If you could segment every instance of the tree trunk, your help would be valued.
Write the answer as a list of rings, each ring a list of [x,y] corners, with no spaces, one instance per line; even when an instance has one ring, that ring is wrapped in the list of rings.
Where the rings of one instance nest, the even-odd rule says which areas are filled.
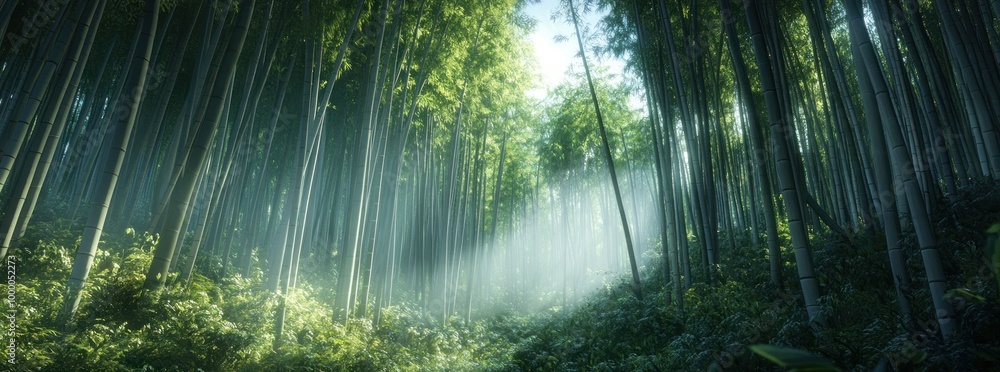
[[[800,204],[801,192],[794,178],[792,161],[786,137],[792,133],[782,112],[776,80],[772,72],[771,61],[779,59],[780,51],[776,50],[770,51],[765,43],[760,17],[760,11],[755,0],[746,0],[745,7],[759,73],[766,104],[768,119],[771,125],[771,138],[782,198],[785,204],[788,223],[797,265],[799,279],[809,319],[824,324],[824,320],[816,318],[819,313],[819,284],[813,269],[812,258],[808,235],[803,217],[803,210]]]
[[[147,0],[137,30],[141,42],[135,46],[139,51],[133,55],[125,85],[130,93],[117,102],[114,109],[119,115],[115,120],[111,154],[104,165],[104,169],[99,188],[101,194],[96,195],[77,253],[72,272],[68,284],[68,295],[65,297],[62,316],[67,326],[72,322],[79,305],[85,283],[97,251],[97,246],[101,238],[107,213],[127,150],[127,145],[141,100],[159,13],[160,0]]]
[[[627,250],[629,257],[633,281],[635,295],[641,302],[643,298],[641,290],[641,285],[630,232],[625,210],[623,204],[618,181],[603,119],[594,85],[592,81],[584,47],[575,10],[572,0],[569,0],[570,12],[572,16],[577,36],[578,44],[582,60],[597,118],[598,125],[602,140],[605,158],[611,177],[625,238]]]

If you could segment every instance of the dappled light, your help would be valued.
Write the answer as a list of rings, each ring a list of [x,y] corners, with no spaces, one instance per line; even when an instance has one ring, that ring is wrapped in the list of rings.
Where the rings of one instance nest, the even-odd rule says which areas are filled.
[[[296,0],[39,0],[0,0],[0,256],[8,267],[3,369],[31,371],[762,371],[877,371],[998,370],[1000,358],[1000,91],[1000,1],[854,0]]]

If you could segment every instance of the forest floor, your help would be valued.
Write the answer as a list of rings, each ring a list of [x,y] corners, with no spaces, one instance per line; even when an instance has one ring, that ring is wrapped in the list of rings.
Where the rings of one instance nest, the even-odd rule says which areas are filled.
[[[821,280],[824,328],[807,321],[798,288],[791,252],[786,252],[784,291],[767,284],[767,260],[743,233],[729,245],[730,233],[721,237],[723,250],[718,282],[710,285],[697,280],[684,295],[684,314],[678,314],[660,273],[646,273],[642,279],[645,301],[636,300],[625,277],[575,305],[526,314],[509,309],[470,323],[454,316],[446,325],[412,307],[397,306],[382,310],[377,324],[364,318],[334,325],[329,292],[316,272],[304,274],[298,290],[287,299],[287,319],[279,352],[272,351],[276,297],[260,289],[262,273],[257,268],[248,278],[235,275],[196,276],[188,289],[173,284],[155,298],[141,294],[142,281],[156,237],[131,230],[107,233],[94,265],[77,323],[68,331],[57,321],[81,226],[79,221],[65,221],[57,207],[40,212],[19,249],[12,251],[17,260],[16,307],[16,369],[62,371],[85,370],[227,371],[424,370],[774,370],[775,365],[748,349],[751,344],[766,344],[808,351],[845,370],[988,370],[996,368],[1000,354],[1000,277],[991,269],[996,235],[986,233],[1000,218],[1000,184],[980,183],[962,189],[954,202],[941,200],[936,211],[937,236],[960,320],[959,334],[945,343],[937,332],[921,263],[911,231],[904,244],[913,284],[910,296],[916,318],[909,329],[898,314],[883,238],[869,239],[862,231],[852,236],[853,244],[837,235],[817,234],[812,239],[815,264]]]

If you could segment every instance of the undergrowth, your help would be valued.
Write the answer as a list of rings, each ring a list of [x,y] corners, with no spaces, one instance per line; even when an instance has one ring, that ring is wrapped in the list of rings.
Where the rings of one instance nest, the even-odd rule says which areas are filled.
[[[78,238],[79,223],[60,219],[57,213],[41,214],[13,254],[18,261],[17,300],[17,369],[55,371],[215,371],[552,370],[653,371],[698,370],[773,370],[774,365],[747,349],[749,345],[763,344],[800,349],[828,359],[844,370],[992,370],[1000,353],[1000,306],[994,274],[988,261],[995,238],[984,232],[1000,219],[1000,188],[993,184],[979,184],[963,189],[954,202],[939,201],[936,224],[938,240],[960,322],[959,334],[947,343],[938,335],[921,262],[911,231],[903,243],[913,283],[910,293],[916,319],[901,319],[886,257],[884,238],[870,239],[863,231],[852,233],[850,241],[838,235],[815,235],[812,240],[815,265],[822,281],[821,324],[806,319],[790,250],[785,252],[784,283],[779,287],[767,283],[766,247],[754,247],[747,233],[723,234],[722,249],[718,280],[710,285],[697,280],[684,294],[684,310],[678,312],[661,272],[650,270],[642,276],[644,299],[639,301],[624,277],[576,304],[528,314],[506,310],[471,323],[453,316],[446,325],[413,307],[398,305],[382,310],[377,325],[367,318],[335,323],[331,309],[331,291],[318,282],[321,273],[305,272],[298,288],[286,297],[287,315],[279,349],[274,350],[274,320],[280,297],[263,290],[259,267],[248,276],[215,274],[213,279],[196,274],[187,288],[173,278],[163,292],[143,294],[142,284],[157,238],[145,232],[108,232],[98,252],[76,322],[68,328],[58,320]],[[698,255],[692,254],[692,265],[700,265]]]
[[[996,370],[1000,364],[1000,305],[997,282],[990,261],[998,234],[986,234],[991,225],[1000,221],[1000,188],[994,183],[977,183],[961,190],[954,203],[942,199],[937,202],[935,229],[949,281],[949,296],[959,316],[959,333],[946,343],[939,334],[916,241],[911,230],[902,241],[913,282],[907,297],[911,299],[915,319],[904,320],[899,313],[883,235],[871,240],[864,231],[851,233],[850,239],[834,234],[815,235],[811,240],[814,262],[822,287],[820,322],[810,322],[806,317],[790,250],[785,248],[784,282],[780,288],[767,283],[766,247],[754,247],[746,234],[725,234],[720,245],[726,247],[733,238],[737,250],[723,250],[720,282],[710,285],[696,283],[684,293],[684,313],[679,315],[657,273],[643,277],[645,300],[640,302],[632,295],[631,282],[625,279],[586,300],[575,311],[556,316],[536,327],[517,346],[514,364],[522,370],[596,370],[619,371],[730,370],[736,371],[773,370],[775,365],[750,351],[748,345],[765,344],[803,350],[827,359],[842,370],[958,371]],[[699,264],[698,255],[692,254],[692,268]],[[786,230],[782,241],[789,242]]]
[[[260,276],[228,275],[217,282],[196,274],[188,288],[176,283],[155,294],[142,293],[143,276],[151,261],[156,236],[129,231],[101,245],[88,281],[86,293],[74,324],[69,329],[59,321],[64,288],[72,267],[71,249],[79,239],[68,232],[72,224],[59,220],[35,224],[15,253],[21,270],[17,281],[18,333],[17,369],[53,371],[226,371],[429,370],[478,370],[503,367],[510,359],[510,350],[520,333],[496,330],[503,319],[468,323],[456,318],[443,327],[418,311],[401,306],[384,309],[377,327],[368,320],[352,320],[346,325],[334,322],[329,305],[310,295],[317,292],[306,282],[288,296],[282,346],[276,352],[272,348],[277,295],[263,291]]]

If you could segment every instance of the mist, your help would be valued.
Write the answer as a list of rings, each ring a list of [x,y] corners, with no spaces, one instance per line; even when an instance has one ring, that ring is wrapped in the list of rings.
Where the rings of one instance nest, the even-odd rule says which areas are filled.
[[[476,258],[478,267],[475,271],[474,288],[478,296],[474,298],[473,312],[484,316],[503,310],[531,312],[552,308],[565,308],[577,303],[595,291],[610,286],[629,272],[628,256],[620,216],[615,204],[613,190],[609,178],[592,173],[575,177],[541,188],[533,198],[528,198],[514,207],[515,212],[500,223],[495,243],[485,241],[475,248],[482,253]],[[621,175],[624,205],[640,271],[650,270],[659,254],[654,248],[658,246],[657,224],[654,194],[651,187],[654,179],[649,169]]]

